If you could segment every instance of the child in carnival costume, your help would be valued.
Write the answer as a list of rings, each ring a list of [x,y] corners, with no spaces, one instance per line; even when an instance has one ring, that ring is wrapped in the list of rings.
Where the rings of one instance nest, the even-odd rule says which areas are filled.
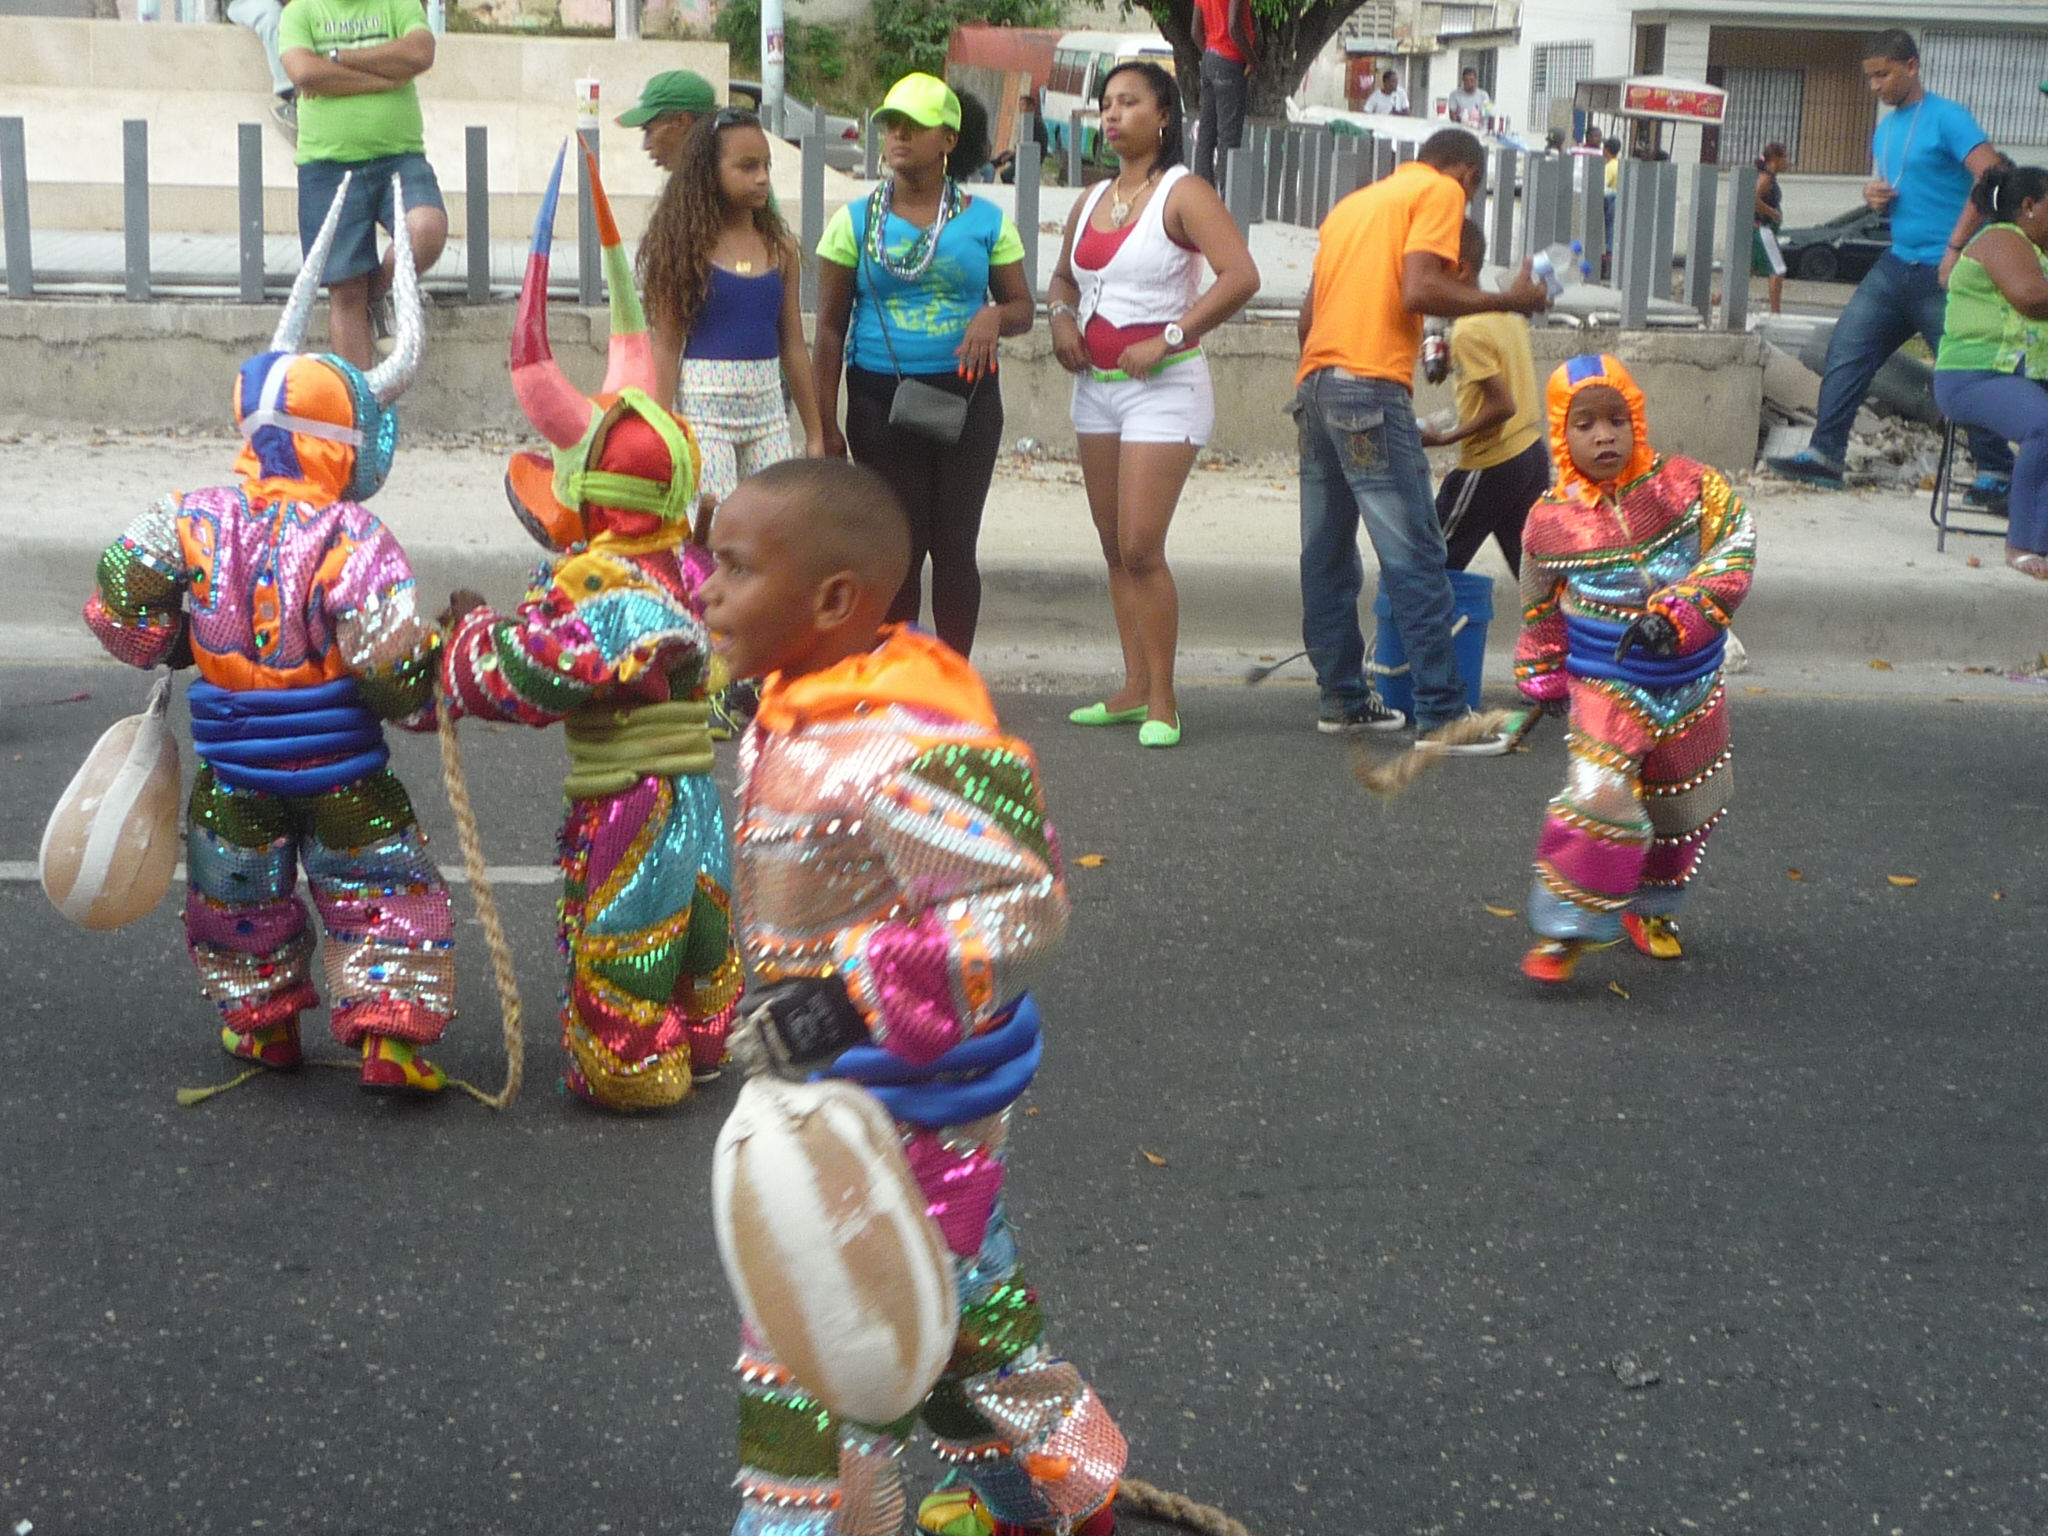
[[[1569,712],[1570,770],[1564,790],[1552,801],[1539,842],[1528,917],[1540,940],[1521,961],[1524,974],[1550,984],[1567,981],[1583,952],[1628,938],[1644,954],[1671,960],[1682,952],[1674,919],[1731,792],[1730,748],[1722,669],[1728,627],[1752,580],[1756,537],[1748,511],[1719,472],[1689,459],[1655,454],[1649,443],[1644,397],[1624,366],[1611,355],[1586,355],[1563,364],[1548,381],[1547,404],[1557,483],[1531,510],[1523,532],[1523,628],[1514,665],[1519,689],[1550,712]]]
[[[820,1072],[865,1083],[893,1114],[909,1165],[956,1263],[961,1311],[955,1354],[920,1411],[940,1455],[966,1478],[923,1501],[919,1529],[954,1533],[1110,1532],[1125,1439],[1080,1371],[1048,1350],[1038,1298],[1023,1276],[1003,1202],[1010,1106],[1032,1080],[1040,1051],[1038,1010],[1025,985],[1061,939],[1069,912],[1061,861],[1028,745],[1003,733],[983,684],[966,660],[924,631],[882,622],[910,564],[909,523],[884,480],[843,460],[785,460],[744,481],[723,505],[711,537],[717,567],[705,587],[706,616],[733,676],[765,678],[757,718],[743,740],[735,857],[743,943],[760,987],[733,1039],[734,1060],[799,1079]],[[906,1510],[899,1459],[913,1426],[837,1423],[747,1329],[741,1354],[741,1508],[733,1536],[895,1536]]]
[[[431,730],[438,637],[417,612],[413,574],[398,541],[362,504],[383,485],[391,466],[398,425],[392,407],[419,367],[424,320],[409,243],[397,241],[395,350],[366,374],[335,355],[301,353],[308,315],[347,191],[345,181],[302,268],[269,349],[241,365],[233,403],[243,442],[236,484],[162,497],[103,554],[84,618],[109,653],[137,667],[196,665],[200,678],[188,691],[198,768],[189,805],[186,938],[205,993],[221,1010],[223,1046],[236,1058],[278,1070],[300,1065],[299,1013],[320,1002],[309,972],[315,937],[293,888],[302,864],[328,938],[325,960],[335,1038],[362,1055],[361,1086],[375,1093],[433,1094],[447,1079],[417,1051],[440,1037],[453,1014],[452,920],[448,893],[389,760],[381,723]]]
[[[689,428],[649,396],[654,378],[646,326],[594,163],[589,170],[609,278],[612,325],[608,374],[595,401],[580,394],[553,361],[546,330],[549,247],[563,161],[559,154],[538,217],[512,343],[512,382],[527,416],[554,446],[553,460],[528,452],[515,457],[506,483],[515,513],[559,558],[540,566],[518,611],[499,615],[472,593],[456,593],[442,676],[451,708],[476,717],[539,726],[564,722],[571,761],[559,855],[564,880],[559,929],[568,964],[561,1014],[569,1088],[590,1103],[622,1111],[673,1106],[719,1067],[742,975],[729,917],[729,852],[707,721],[712,659],[696,596],[709,556],[688,542],[701,462]]]

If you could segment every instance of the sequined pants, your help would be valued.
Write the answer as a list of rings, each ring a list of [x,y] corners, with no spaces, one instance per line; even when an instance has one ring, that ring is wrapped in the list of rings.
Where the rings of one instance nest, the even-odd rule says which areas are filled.
[[[1550,804],[1536,852],[1536,872],[1529,907],[1530,925],[1543,936],[1609,942],[1620,937],[1623,912],[1669,916],[1677,911],[1732,790],[1728,720],[1719,673],[1682,687],[1662,690],[1578,677],[1570,678],[1569,770],[1564,789]]]
[[[743,1330],[739,1427],[741,1508],[732,1536],[899,1536],[907,1509],[899,1462],[918,1417],[932,1433],[935,1454],[964,1474],[997,1520],[1050,1529],[1086,1518],[1112,1496],[1126,1460],[1124,1436],[1077,1368],[1047,1350],[1039,1299],[1019,1268],[1016,1239],[1000,1202],[1005,1114],[935,1137],[901,1124],[917,1176],[950,1243],[958,1232],[963,1204],[984,1212],[979,1243],[955,1258],[962,1317],[953,1356],[919,1411],[890,1426],[866,1426],[836,1420],[790,1378],[752,1329]]]
[[[677,1104],[689,1094],[693,1074],[717,1069],[743,978],[729,915],[729,844],[715,783],[707,773],[675,777],[650,776],[616,795],[571,801],[559,844],[564,882],[559,933],[568,964],[560,1018],[575,1091],[605,1107],[628,1111]]]
[[[310,977],[314,937],[305,906],[293,893],[301,864],[328,938],[324,959],[334,1037],[351,1048],[370,1032],[420,1042],[438,1040],[453,1012],[452,920],[448,890],[428,852],[403,784],[385,768],[324,794],[296,798],[228,788],[203,764],[196,775],[188,812],[188,892],[185,915],[188,945],[206,995],[217,1004],[228,1027],[244,1034],[289,1018],[321,1001]]]

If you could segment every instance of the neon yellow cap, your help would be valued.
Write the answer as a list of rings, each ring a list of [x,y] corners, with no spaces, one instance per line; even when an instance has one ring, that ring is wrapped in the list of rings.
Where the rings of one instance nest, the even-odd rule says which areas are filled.
[[[931,75],[919,72],[906,75],[892,86],[875,116],[897,113],[925,127],[944,126],[958,131],[962,117],[960,99],[943,81]]]

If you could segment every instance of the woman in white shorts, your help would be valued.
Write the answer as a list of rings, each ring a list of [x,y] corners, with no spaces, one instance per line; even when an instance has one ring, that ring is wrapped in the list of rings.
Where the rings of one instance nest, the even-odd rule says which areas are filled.
[[[1197,452],[1210,439],[1215,395],[1199,339],[1241,309],[1258,291],[1260,276],[1241,235],[1213,188],[1183,165],[1184,119],[1178,87],[1158,64],[1127,63],[1110,72],[1101,89],[1101,132],[1119,158],[1119,174],[1078,200],[1049,289],[1052,340],[1059,362],[1076,376],[1072,408],[1090,509],[1104,552],[1126,676],[1120,690],[1069,715],[1084,727],[1137,723],[1142,746],[1171,747],[1180,741],[1181,725],[1172,681],[1178,629],[1178,595],[1164,553],[1168,526]],[[1204,261],[1217,280],[1201,292]]]

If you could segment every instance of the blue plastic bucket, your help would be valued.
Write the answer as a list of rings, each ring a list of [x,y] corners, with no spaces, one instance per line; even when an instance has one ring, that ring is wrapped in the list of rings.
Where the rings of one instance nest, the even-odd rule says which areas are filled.
[[[1464,683],[1468,705],[1476,709],[1480,701],[1487,636],[1493,609],[1493,578],[1464,571],[1449,571],[1454,600],[1453,641],[1459,673]],[[1414,717],[1413,691],[1407,655],[1392,619],[1390,599],[1383,585],[1376,593],[1373,604],[1376,626],[1375,654],[1367,670],[1381,698],[1388,706]]]

